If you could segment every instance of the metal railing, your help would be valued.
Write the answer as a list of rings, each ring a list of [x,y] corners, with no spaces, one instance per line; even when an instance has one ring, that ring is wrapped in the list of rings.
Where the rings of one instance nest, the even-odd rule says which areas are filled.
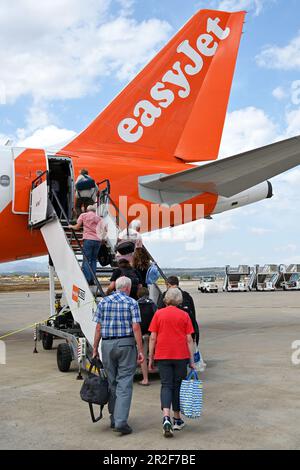
[[[98,293],[100,293],[98,294],[104,298],[105,294],[99,281],[96,275],[92,269],[81,245],[80,241],[77,236],[75,230],[71,228],[72,234],[78,246],[78,248],[83,258],[83,262],[85,262],[87,266],[97,288],[95,295],[96,298]],[[57,196],[54,190],[50,191],[54,197],[57,204],[67,224],[70,225],[70,222]]]
[[[119,230],[120,220],[122,220],[127,230],[128,230],[129,226],[128,220],[120,210],[113,200],[110,195],[110,180],[106,179],[97,184],[99,192],[98,195],[98,205],[105,203],[110,203],[114,209],[116,213],[116,225]],[[155,263],[159,272],[161,277],[167,282],[167,277],[157,263],[145,246],[143,244],[143,247],[152,262]],[[106,187],[104,190],[100,190],[100,186],[106,182]]]

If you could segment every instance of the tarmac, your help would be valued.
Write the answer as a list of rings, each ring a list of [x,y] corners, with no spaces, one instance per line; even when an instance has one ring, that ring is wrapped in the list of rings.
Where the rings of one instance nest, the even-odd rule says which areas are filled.
[[[56,361],[57,340],[52,351],[44,351],[40,342],[38,346],[39,354],[33,354],[33,333],[31,328],[6,338],[7,365],[0,365],[0,449],[83,449],[106,450],[123,449],[171,450],[232,449],[300,449],[300,410],[299,401],[300,379],[300,365],[292,365],[292,342],[300,339],[300,292],[262,292],[203,294],[198,292],[195,283],[189,282],[182,286],[193,295],[201,328],[201,350],[207,365],[206,371],[200,375],[204,384],[204,408],[202,417],[198,420],[186,420],[186,427],[171,439],[166,439],[161,435],[160,384],[158,376],[152,376],[150,387],[142,387],[135,380],[133,398],[129,422],[135,432],[127,437],[111,432],[107,410],[99,423],[93,424],[90,419],[88,407],[78,396],[82,382],[76,380],[77,371],[75,366],[67,373],[58,372]],[[12,292],[0,294],[0,336],[48,317],[48,292]]]

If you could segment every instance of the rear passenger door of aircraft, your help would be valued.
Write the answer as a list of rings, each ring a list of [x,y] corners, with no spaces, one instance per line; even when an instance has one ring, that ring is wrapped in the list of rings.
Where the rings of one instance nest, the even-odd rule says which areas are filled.
[[[17,149],[13,149],[13,197],[12,212],[15,214],[29,214],[29,204],[32,181],[34,180],[48,169],[48,164],[44,150],[38,149]]]

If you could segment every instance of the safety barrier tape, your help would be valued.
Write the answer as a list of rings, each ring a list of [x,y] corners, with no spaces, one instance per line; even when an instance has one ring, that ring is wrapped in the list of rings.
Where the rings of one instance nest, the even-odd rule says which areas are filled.
[[[13,331],[2,336],[0,336],[0,340],[4,340],[3,339],[8,337],[22,332],[28,329],[33,328],[38,324],[47,322],[47,321],[56,316],[57,315],[52,315],[54,316],[48,317],[48,318],[34,323],[17,330]],[[97,305],[95,301],[91,301],[91,302],[83,305],[85,306],[91,304]],[[78,311],[83,307],[79,307],[78,309],[77,307],[77,311]]]

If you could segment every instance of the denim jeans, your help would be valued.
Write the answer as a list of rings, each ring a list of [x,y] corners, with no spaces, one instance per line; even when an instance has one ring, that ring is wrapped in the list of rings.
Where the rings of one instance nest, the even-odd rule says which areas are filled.
[[[180,411],[180,398],[179,400],[181,381],[186,378],[187,374],[187,365],[189,361],[188,359],[177,360],[173,360],[157,360],[157,362],[161,380],[161,409],[166,408],[170,409],[172,404],[173,411],[176,412]]]
[[[83,250],[85,255],[87,259],[87,263],[85,260],[83,263],[82,270],[89,284],[93,282],[93,277],[88,265],[90,265],[91,268],[94,273],[96,273],[97,259],[101,243],[100,241],[92,240],[85,239],[83,242]]]

